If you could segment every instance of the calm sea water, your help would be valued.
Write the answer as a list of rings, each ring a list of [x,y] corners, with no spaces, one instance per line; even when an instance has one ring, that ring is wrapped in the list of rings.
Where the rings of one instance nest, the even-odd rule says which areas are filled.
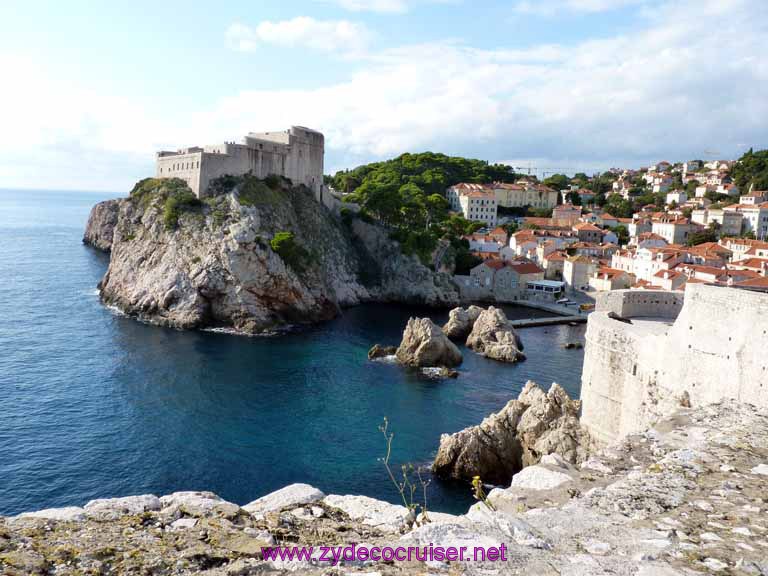
[[[293,482],[307,482],[329,493],[359,493],[396,502],[397,496],[377,459],[385,446],[377,426],[386,415],[395,434],[393,462],[428,463],[438,447],[440,434],[473,425],[517,395],[528,378],[545,385],[557,380],[573,395],[578,395],[583,352],[561,348],[565,342],[583,339],[583,327],[532,328],[521,331],[529,360],[512,366],[489,361],[467,351],[459,379],[439,382],[427,381],[394,365],[367,361],[367,349],[374,343],[396,344],[409,315],[428,315],[442,323],[448,314],[399,306],[373,305],[349,309],[338,319],[302,332],[274,338],[249,338],[203,332],[184,332],[145,325],[113,313],[100,304],[95,286],[107,267],[108,257],[80,243],[90,207],[110,194],[16,191],[0,191],[0,515],[51,507],[85,504],[89,499],[145,493],[165,494],[177,490],[210,490],[241,504]],[[472,502],[467,486],[434,481],[430,488],[430,505],[436,510],[463,511]],[[507,309],[511,316],[530,317],[531,310]]]

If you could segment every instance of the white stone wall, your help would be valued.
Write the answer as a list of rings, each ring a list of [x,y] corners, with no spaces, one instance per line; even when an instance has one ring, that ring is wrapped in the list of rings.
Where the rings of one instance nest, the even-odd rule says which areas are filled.
[[[321,133],[301,127],[291,127],[288,131],[268,133],[251,133],[245,137],[243,144],[226,143],[208,146],[203,149],[196,148],[194,154],[183,151],[176,153],[161,152],[157,155],[156,177],[178,177],[184,179],[198,197],[204,196],[211,181],[223,175],[241,175],[250,173],[259,178],[275,175],[287,177],[296,185],[306,185],[319,197],[323,184],[324,158],[324,138]]]
[[[688,284],[681,308],[678,294],[652,291],[617,291],[600,296],[596,312],[590,315],[587,329],[585,358],[582,376],[583,423],[599,442],[609,442],[627,434],[638,432],[687,403],[694,407],[727,397],[768,407],[768,298],[768,294],[701,284]],[[636,320],[632,325],[608,317],[610,311]]]

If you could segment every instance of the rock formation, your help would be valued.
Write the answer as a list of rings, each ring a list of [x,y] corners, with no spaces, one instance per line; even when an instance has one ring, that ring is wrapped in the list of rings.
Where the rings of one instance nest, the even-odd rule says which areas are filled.
[[[682,411],[641,433],[596,453],[578,467],[557,458],[544,458],[510,487],[492,489],[487,496],[495,511],[480,502],[459,516],[429,511],[431,521],[402,535],[408,511],[402,506],[358,495],[327,495],[309,485],[291,485],[242,507],[208,492],[180,492],[158,498],[151,495],[94,501],[82,507],[46,510],[0,519],[0,574],[11,576],[75,576],[84,574],[245,576],[295,574],[375,574],[397,576],[468,574],[552,575],[689,576],[700,574],[768,575],[768,505],[764,494],[768,473],[768,411],[728,400],[716,404]],[[321,559],[320,545],[350,550],[354,548],[415,547],[467,547],[466,558],[454,562],[407,560],[394,562],[360,558],[334,566],[332,555]],[[315,547],[311,559],[264,559],[262,548],[272,546]],[[474,546],[497,549],[505,545],[507,562],[474,556]]]
[[[525,359],[522,341],[502,310],[494,307],[490,307],[480,313],[475,322],[466,343],[469,348],[489,358],[501,361],[513,363]]]
[[[263,333],[294,324],[325,320],[334,317],[342,307],[369,301],[392,301],[439,306],[455,304],[459,296],[448,275],[434,274],[414,257],[402,254],[399,246],[382,229],[357,219],[345,224],[317,203],[309,190],[284,183],[273,189],[254,179],[244,179],[233,189],[201,202],[183,199],[172,180],[150,180],[140,182],[130,197],[94,206],[84,240],[111,252],[110,266],[100,284],[103,301],[152,323],[181,328],[222,327],[245,333]],[[281,252],[272,242],[280,233],[293,234],[287,249]]]
[[[443,327],[443,331],[450,339],[455,340],[465,341],[471,332],[475,322],[479,316],[484,310],[480,307],[472,305],[467,308],[458,307],[453,309],[449,313],[449,320]]]
[[[410,318],[404,331],[402,341],[396,352],[397,359],[401,364],[415,368],[444,366],[445,367],[452,367],[460,365],[463,359],[460,351],[434,323],[428,318]]]
[[[393,346],[384,346],[376,344],[368,350],[368,359],[371,360],[392,356],[396,354],[397,347]]]
[[[84,235],[83,242],[105,252],[110,252],[112,245],[114,230],[117,224],[120,206],[120,200],[109,200],[96,204],[91,210]]]
[[[534,383],[529,381],[517,399],[511,401],[500,411],[484,419],[482,423],[451,435],[445,434],[441,437],[439,449],[433,464],[433,471],[439,476],[467,480],[479,475],[484,482],[495,484],[509,484],[514,474],[526,466],[535,464],[545,455],[555,453],[574,463],[584,460],[589,448],[589,438],[579,425],[578,416],[580,402],[569,398],[566,392],[558,384],[553,384],[546,393]]]

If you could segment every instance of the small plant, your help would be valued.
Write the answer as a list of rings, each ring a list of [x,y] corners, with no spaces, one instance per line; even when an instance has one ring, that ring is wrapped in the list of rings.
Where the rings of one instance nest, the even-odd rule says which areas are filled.
[[[474,492],[473,494],[474,498],[481,502],[491,511],[495,511],[495,508],[492,503],[488,500],[484,490],[482,481],[480,476],[474,476],[472,480],[472,484]]]
[[[409,528],[415,525],[419,526],[429,522],[427,502],[427,489],[432,480],[424,480],[419,469],[411,463],[401,465],[402,480],[398,481],[394,474],[390,465],[391,450],[394,433],[388,431],[388,420],[385,416],[382,424],[378,427],[386,442],[386,451],[385,456],[379,459],[383,464],[393,484],[400,495],[404,505],[408,511],[407,523]],[[420,487],[423,499],[422,503],[415,502],[415,494]],[[414,472],[417,480],[411,479]],[[421,515],[417,514],[421,509]]]

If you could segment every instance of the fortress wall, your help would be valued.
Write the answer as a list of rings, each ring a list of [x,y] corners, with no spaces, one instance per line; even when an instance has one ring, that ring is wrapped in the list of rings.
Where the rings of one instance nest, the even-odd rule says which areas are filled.
[[[683,308],[673,325],[666,327],[663,322],[639,321],[631,325],[609,318],[606,310],[616,311],[626,318],[633,309],[648,318],[671,312],[672,306],[660,296],[638,301],[629,291],[615,291],[605,303],[605,307],[590,315],[587,330],[581,397],[583,401],[582,422],[599,442],[609,442],[627,434],[641,431],[660,418],[670,414],[682,405],[701,406],[728,397],[762,406],[768,405],[768,295],[730,288],[694,284],[687,287]],[[623,294],[631,295],[626,305],[621,302]]]
[[[200,168],[204,154],[200,152],[158,157],[156,163],[156,172],[155,176],[159,178],[179,178],[185,180],[193,192],[199,196],[200,186],[200,178],[201,172]]]
[[[684,295],[678,292],[641,290],[632,291],[626,290],[603,292],[597,296],[596,311],[613,312],[625,318],[638,318],[647,317],[675,319],[683,308]]]

